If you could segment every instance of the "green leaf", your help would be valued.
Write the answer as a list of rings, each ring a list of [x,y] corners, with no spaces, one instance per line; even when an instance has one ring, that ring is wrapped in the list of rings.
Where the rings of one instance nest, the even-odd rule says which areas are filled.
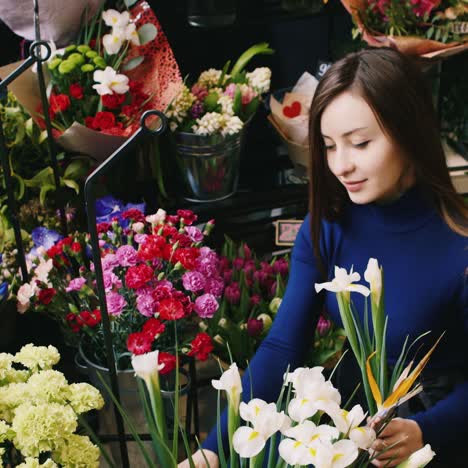
[[[204,105],[207,112],[213,112],[215,111],[217,106],[218,106],[218,101],[219,97],[217,92],[211,92],[205,97],[204,101]]]
[[[270,55],[274,53],[274,50],[270,48],[268,42],[263,43],[255,44],[244,52],[238,59],[231,71],[231,77],[235,78],[237,74],[239,74],[244,69],[247,64],[255,55],[262,54],[266,54]]]
[[[66,186],[74,190],[75,190],[76,194],[78,195],[80,191],[80,188],[78,184],[73,180],[69,179],[65,179],[61,178],[61,182]]]
[[[124,0],[124,2],[127,8],[128,8],[135,4],[138,0]]]
[[[440,40],[441,36],[441,29],[439,28],[437,28],[435,35],[435,40],[438,41]]]
[[[147,23],[140,27],[137,32],[139,37],[140,43],[140,45],[144,45],[153,40],[157,37],[158,32],[157,27],[150,23]]]
[[[235,115],[241,114],[240,113],[242,109],[242,96],[241,91],[239,86],[237,86],[236,89],[233,102],[233,111]]]
[[[48,138],[47,131],[45,130],[41,132],[38,139],[38,143],[41,144]]]
[[[41,206],[42,205],[44,205],[47,193],[50,191],[54,191],[55,189],[55,185],[47,184],[41,187],[41,188],[39,197]]]
[[[87,175],[88,168],[84,161],[80,160],[74,160],[69,164],[65,170],[64,174],[64,178],[67,178],[78,179],[83,177]]]
[[[123,65],[121,69],[124,71],[129,71],[134,69],[140,65],[144,60],[144,57],[140,56],[138,56],[131,59]]]
[[[20,176],[16,174],[11,175],[18,181],[18,189],[17,200],[21,200],[23,198],[25,191],[25,184],[24,179]]]

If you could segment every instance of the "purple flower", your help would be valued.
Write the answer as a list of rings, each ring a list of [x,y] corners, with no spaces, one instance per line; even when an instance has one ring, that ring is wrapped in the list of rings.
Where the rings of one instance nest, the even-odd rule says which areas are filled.
[[[113,273],[114,272],[108,271],[104,271],[103,274],[104,283],[105,289],[106,291],[110,291],[114,286],[118,288],[122,287],[122,283],[118,276]]]
[[[225,288],[225,296],[228,301],[232,304],[236,304],[239,303],[241,293],[237,282],[234,282]]]
[[[188,236],[192,241],[192,242],[197,243],[202,241],[204,237],[203,234],[197,227],[193,226],[185,226],[185,231]]]
[[[143,315],[147,317],[152,317],[157,309],[158,303],[154,299],[152,295],[148,294],[143,294],[137,296],[136,302],[138,311]]]
[[[187,291],[196,292],[203,290],[205,286],[206,281],[204,276],[200,273],[196,271],[190,271],[185,273],[182,277],[183,286]]]
[[[31,237],[33,241],[35,247],[43,247],[47,250],[53,246],[56,242],[64,237],[57,232],[53,230],[48,229],[44,227],[38,227],[32,230]]]
[[[203,102],[199,101],[196,101],[193,105],[190,111],[193,118],[196,119],[200,117],[203,114],[204,110],[204,106]]]
[[[109,314],[114,315],[120,315],[122,311],[127,304],[123,296],[122,296],[116,292],[110,292],[106,293],[106,300]]]
[[[66,288],[66,292],[77,291],[81,290],[85,283],[86,283],[86,279],[81,277],[79,277],[71,280],[69,284]]]
[[[204,294],[196,299],[194,308],[196,313],[202,318],[211,318],[216,312],[219,306],[217,301],[215,297],[211,294]]]
[[[247,332],[251,337],[255,337],[259,335],[260,335],[263,330],[263,321],[260,319],[253,319],[253,318],[248,320],[247,325]]]
[[[244,263],[244,259],[240,257],[236,258],[235,258],[232,263],[234,268],[238,270],[239,270],[243,267]]]
[[[322,337],[323,336],[327,333],[331,326],[331,322],[330,321],[326,319],[321,315],[320,317],[316,328],[317,328],[318,335]]]
[[[119,223],[122,227],[128,227],[129,221],[121,217],[122,213],[130,209],[134,208],[144,213],[145,209],[145,203],[135,204],[131,203],[125,204],[121,201],[109,195],[96,200],[95,206],[96,208],[96,223],[107,222],[111,222],[115,218],[117,218]]]
[[[118,248],[115,255],[120,266],[124,267],[133,266],[137,264],[137,253],[135,249],[130,245],[124,245]]]
[[[279,273],[282,275],[280,276],[285,276],[288,274],[289,270],[289,265],[288,261],[284,258],[279,258],[273,265],[273,270],[275,273]]]
[[[221,297],[223,293],[224,287],[224,282],[222,278],[218,277],[207,278],[204,289],[205,294],[206,293],[212,294],[216,297]]]

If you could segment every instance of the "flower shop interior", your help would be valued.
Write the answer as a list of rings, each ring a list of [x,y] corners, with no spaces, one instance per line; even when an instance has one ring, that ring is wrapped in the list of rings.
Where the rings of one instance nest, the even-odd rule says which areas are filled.
[[[414,59],[424,74],[432,94],[451,180],[457,192],[468,198],[468,10],[465,0],[399,2],[331,0],[187,0],[176,2],[149,0],[78,0],[65,9],[59,0],[0,0],[0,160],[0,465],[8,467],[175,467],[203,443],[223,408],[233,406],[233,364],[242,376],[272,326],[288,284],[291,253],[297,233],[309,209],[309,113],[316,87],[330,66],[349,53],[380,44],[398,49]],[[317,322],[305,364],[311,368],[319,366],[330,379],[342,355],[349,329],[333,322],[324,310]],[[253,457],[239,441],[213,466],[206,460],[188,461],[184,467],[224,466],[257,467],[267,466],[263,444]],[[355,458],[343,439],[343,464],[319,464],[318,458],[269,461],[268,466],[368,466],[359,443]],[[353,428],[341,429],[339,417],[331,416],[340,439],[351,438]],[[283,397],[288,401],[300,385],[291,372],[289,394]],[[261,410],[241,406],[241,418],[256,426],[245,414]],[[280,431],[283,420],[267,420]],[[407,35],[417,39],[414,46],[403,41]]]

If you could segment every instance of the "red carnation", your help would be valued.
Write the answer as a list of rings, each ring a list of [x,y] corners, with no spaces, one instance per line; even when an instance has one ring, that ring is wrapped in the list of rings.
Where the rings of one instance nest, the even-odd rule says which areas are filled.
[[[83,99],[84,96],[83,89],[81,85],[77,83],[74,83],[70,85],[69,90],[70,95],[75,99],[79,100]]]
[[[115,117],[113,113],[111,112],[106,111],[102,111],[97,113],[94,119],[94,128],[98,130],[105,130],[115,126]]]
[[[158,364],[164,364],[164,366],[160,371],[159,369],[159,374],[163,375],[168,374],[173,371],[176,367],[176,357],[173,355],[169,353],[159,351],[158,356]]]
[[[92,129],[96,130],[95,123],[95,118],[91,116],[87,116],[89,117],[85,117],[84,122],[86,127]]]
[[[140,332],[135,332],[137,333],[132,333],[128,335],[127,342],[127,347],[129,351],[135,355],[145,354],[151,351],[151,348],[153,339],[147,334]]]
[[[160,301],[158,310],[160,318],[164,320],[177,320],[185,316],[183,305],[180,301],[172,298],[164,299]]]
[[[164,237],[156,235],[148,235],[145,240],[140,246],[138,253],[138,257],[142,260],[152,260],[156,258],[162,258],[163,256],[164,247],[166,244]]]
[[[122,213],[122,218],[126,219],[130,219],[136,222],[145,222],[145,216],[140,210],[133,208],[131,208]]]
[[[193,311],[194,307],[194,303],[191,301],[190,297],[186,295],[181,291],[176,290],[172,292],[172,298],[178,300],[182,305],[184,309],[184,312],[185,316],[189,316]]]
[[[101,97],[103,105],[107,108],[110,109],[116,109],[120,107],[125,100],[126,96],[123,94],[114,93],[112,94],[108,94],[104,95]]]
[[[179,223],[179,216],[175,215],[167,215],[166,218],[166,222],[175,225]]]
[[[121,110],[122,114],[123,114],[128,117],[132,117],[134,115],[138,112],[138,108],[135,105],[131,104],[132,105],[127,105],[123,106]]]
[[[190,246],[192,243],[192,241],[188,235],[180,233],[177,233],[173,238],[173,243],[178,242],[178,246],[181,247],[190,247]]]
[[[145,323],[142,328],[142,333],[146,333],[147,334],[154,340],[157,336],[165,332],[165,325],[157,319],[155,318],[149,318]]]
[[[178,211],[177,209],[177,214],[185,225],[191,225],[196,221],[198,217],[193,211],[189,210],[179,209]]]
[[[127,271],[125,277],[125,284],[129,287],[133,289],[138,289],[142,287],[149,281],[153,278],[154,273],[152,268],[145,264],[139,264],[141,265],[131,266]]]
[[[66,317],[66,320],[71,329],[73,333],[76,333],[80,331],[81,327],[81,326],[77,321],[78,316],[72,313],[68,313]]]
[[[195,356],[199,360],[203,361],[207,359],[210,353],[213,351],[214,347],[210,336],[206,333],[199,333],[191,343],[191,349],[187,354],[191,356]]]
[[[75,253],[80,253],[82,248],[80,243],[78,242],[73,242],[71,246],[71,250]]]
[[[110,223],[106,222],[102,222],[102,223],[97,224],[97,229],[98,233],[105,233],[111,230],[112,228]]]
[[[38,295],[38,299],[41,304],[47,305],[51,302],[53,298],[56,294],[56,290],[53,288],[47,288],[39,291]]]
[[[173,237],[177,235],[178,233],[178,231],[176,227],[171,225],[164,225],[162,232],[162,236],[166,237],[165,238],[169,237]],[[159,227],[157,226],[154,228],[159,230]]]
[[[63,94],[57,95],[51,95],[49,101],[49,114],[52,119],[54,118],[56,113],[63,112],[69,108],[71,104],[70,99],[67,95]]]
[[[200,254],[199,250],[196,248],[178,248],[175,252],[172,258],[172,262],[174,263],[180,262],[186,270],[193,270],[196,265],[196,260]]]

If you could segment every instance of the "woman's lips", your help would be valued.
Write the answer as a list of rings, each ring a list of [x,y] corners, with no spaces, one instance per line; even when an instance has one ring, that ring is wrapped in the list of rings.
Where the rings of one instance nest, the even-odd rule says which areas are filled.
[[[365,180],[357,181],[343,182],[346,188],[349,192],[355,192],[360,191],[366,181],[366,178]]]

